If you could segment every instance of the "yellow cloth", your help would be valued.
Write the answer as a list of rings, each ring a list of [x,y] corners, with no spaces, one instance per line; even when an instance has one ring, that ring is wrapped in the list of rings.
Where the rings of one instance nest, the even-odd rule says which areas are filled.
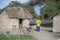
[[[37,19],[36,21],[36,25],[39,26],[41,26],[41,20]]]

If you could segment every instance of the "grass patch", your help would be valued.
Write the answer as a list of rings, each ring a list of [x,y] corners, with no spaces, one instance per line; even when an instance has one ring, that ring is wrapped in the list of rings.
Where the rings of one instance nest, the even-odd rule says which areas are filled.
[[[36,40],[36,39],[29,35],[0,35],[0,40]]]

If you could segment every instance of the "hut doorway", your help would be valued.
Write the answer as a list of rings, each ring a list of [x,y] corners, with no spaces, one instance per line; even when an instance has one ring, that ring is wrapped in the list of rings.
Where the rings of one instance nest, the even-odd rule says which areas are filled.
[[[19,19],[19,29],[23,28],[22,27],[23,19],[21,19],[23,18]]]

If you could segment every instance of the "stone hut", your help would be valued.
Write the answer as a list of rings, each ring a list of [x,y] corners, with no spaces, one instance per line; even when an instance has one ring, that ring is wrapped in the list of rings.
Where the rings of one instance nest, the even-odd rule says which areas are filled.
[[[55,13],[50,17],[50,19],[53,18],[53,32],[60,32],[60,11],[59,11]]]
[[[26,9],[21,7],[7,7],[7,9],[6,7],[0,16],[0,33],[6,34],[10,32],[10,34],[18,34],[19,32],[20,27],[22,24],[26,24],[27,23],[22,21],[28,21],[26,20],[30,21],[27,19],[32,19],[33,17],[30,12]]]

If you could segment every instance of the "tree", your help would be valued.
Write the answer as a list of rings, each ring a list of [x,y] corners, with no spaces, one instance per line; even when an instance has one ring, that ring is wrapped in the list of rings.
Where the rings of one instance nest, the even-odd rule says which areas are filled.
[[[0,14],[1,14],[3,10],[1,8],[0,10]]]
[[[22,4],[21,7],[23,7],[30,11],[32,13],[36,13],[34,11],[34,7],[28,4]]]
[[[11,1],[11,3],[9,3],[8,7],[16,7],[21,6],[21,3],[17,1]]]
[[[26,3],[25,4],[21,4],[21,3],[17,1],[13,1],[10,3],[9,4],[7,7],[20,7],[18,6],[25,8],[31,12],[32,13],[34,13],[34,7]]]
[[[31,0],[30,3],[30,5],[34,6],[35,5],[39,4],[41,6],[45,0]]]
[[[43,2],[44,7],[41,9],[41,13],[40,16],[45,19],[47,18],[47,20],[49,16],[53,15],[56,11],[60,10],[60,0],[45,0],[44,4]]]

